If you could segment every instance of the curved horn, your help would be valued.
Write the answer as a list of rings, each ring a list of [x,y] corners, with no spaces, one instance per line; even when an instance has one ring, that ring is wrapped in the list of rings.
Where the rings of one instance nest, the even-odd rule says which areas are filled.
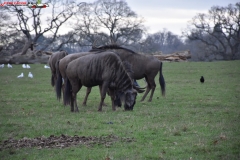
[[[147,88],[148,84],[147,84],[146,80],[144,80],[146,85],[145,87],[141,87],[137,86],[134,82],[133,85],[134,89],[138,89],[142,90]]]
[[[142,93],[146,90],[141,90],[136,88],[135,90],[139,93]]]
[[[133,88],[139,93],[143,93],[144,92],[146,87],[142,88],[135,85],[133,85]]]

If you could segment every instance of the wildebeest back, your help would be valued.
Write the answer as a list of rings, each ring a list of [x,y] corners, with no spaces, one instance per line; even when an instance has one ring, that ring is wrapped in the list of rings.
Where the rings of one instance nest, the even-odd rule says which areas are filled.
[[[74,60],[68,64],[67,71],[67,76],[72,78],[71,76],[77,75],[81,82],[84,86],[89,87],[95,86],[97,85],[101,85],[103,81],[107,81],[111,82],[116,80],[116,79],[124,81],[124,68],[119,66],[122,66],[122,62],[121,59],[114,53],[109,51],[107,52],[96,54],[92,54],[81,57]],[[130,80],[129,76],[127,79]],[[123,78],[120,77],[123,76]]]

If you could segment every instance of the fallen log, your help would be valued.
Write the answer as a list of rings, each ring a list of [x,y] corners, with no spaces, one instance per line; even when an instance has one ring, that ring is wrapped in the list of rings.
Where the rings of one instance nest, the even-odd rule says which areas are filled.
[[[166,54],[152,55],[162,61],[172,61],[177,62],[186,61],[191,58],[191,54],[190,51],[183,51],[179,52],[175,52],[171,54]]]
[[[35,52],[28,50],[28,52],[27,53],[23,55],[20,53],[19,53],[12,55],[4,55],[0,56],[0,64],[31,64],[40,63],[44,64],[48,63],[49,57],[50,57],[52,53],[51,52],[39,51],[35,51]]]

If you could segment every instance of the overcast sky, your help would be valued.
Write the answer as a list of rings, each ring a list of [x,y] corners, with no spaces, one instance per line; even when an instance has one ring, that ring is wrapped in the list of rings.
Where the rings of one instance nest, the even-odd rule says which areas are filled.
[[[197,13],[207,13],[209,9],[213,6],[222,6],[226,7],[230,3],[234,4],[240,0],[125,0],[128,4],[128,6],[140,16],[141,16],[145,19],[145,23],[144,23],[148,30],[148,33],[155,33],[159,31],[162,31],[164,27],[165,28],[175,34],[180,35],[182,30],[187,27],[187,22],[193,18]],[[85,0],[85,2],[93,2],[97,0],[95,0]]]

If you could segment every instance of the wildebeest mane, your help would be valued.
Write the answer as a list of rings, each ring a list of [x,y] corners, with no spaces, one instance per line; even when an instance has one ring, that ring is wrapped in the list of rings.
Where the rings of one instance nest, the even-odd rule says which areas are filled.
[[[132,69],[132,65],[127,61],[123,61],[122,63],[126,72],[128,73],[131,79],[133,79],[133,73],[134,73]]]
[[[99,47],[95,47],[90,50],[89,52],[105,51],[107,50],[114,49],[122,49],[134,54],[135,54],[137,53],[127,48],[119,46],[120,45],[113,44],[109,44],[111,45],[104,45]]]

